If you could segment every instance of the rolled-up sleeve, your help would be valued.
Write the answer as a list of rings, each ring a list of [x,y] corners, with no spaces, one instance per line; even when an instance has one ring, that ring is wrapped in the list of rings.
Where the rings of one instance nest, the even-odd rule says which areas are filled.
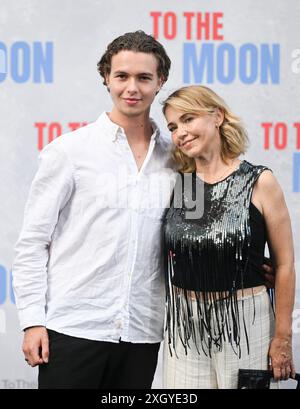
[[[47,267],[51,238],[59,217],[59,213],[70,199],[75,188],[74,169],[68,157],[64,151],[54,144],[50,144],[40,153],[38,170],[32,183],[25,209],[23,226],[15,248],[16,256],[13,265],[13,286],[19,315],[20,323],[22,329],[32,326],[45,325],[45,312],[47,285]]]

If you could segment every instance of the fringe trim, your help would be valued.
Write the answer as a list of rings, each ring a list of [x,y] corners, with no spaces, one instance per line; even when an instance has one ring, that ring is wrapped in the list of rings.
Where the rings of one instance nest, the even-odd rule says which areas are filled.
[[[225,342],[229,342],[232,347],[235,354],[240,358],[241,356],[241,348],[240,344],[242,333],[244,330],[247,346],[247,351],[249,354],[249,343],[245,319],[243,293],[240,301],[237,296],[237,290],[233,289],[226,292],[222,291],[218,292],[201,292],[188,290],[173,286],[171,279],[173,270],[174,272],[173,257],[169,253],[168,264],[168,279],[166,282],[166,296],[167,304],[166,325],[165,330],[166,330],[170,354],[174,352],[177,357],[176,349],[177,337],[183,345],[187,356],[191,341],[195,345],[196,349],[199,354],[203,353],[207,356],[211,357],[212,348],[221,351]],[[253,313],[252,322],[254,323],[256,313],[255,302],[255,296],[252,290]],[[242,307],[242,319],[240,319],[239,308],[239,301]]]

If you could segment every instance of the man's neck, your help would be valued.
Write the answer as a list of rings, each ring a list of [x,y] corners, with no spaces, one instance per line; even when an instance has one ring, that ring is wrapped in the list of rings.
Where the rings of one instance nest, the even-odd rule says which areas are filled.
[[[139,116],[126,116],[112,110],[112,111],[109,115],[110,120],[118,125],[123,128],[127,137],[129,143],[135,144],[136,143],[146,143],[150,141],[151,136],[153,132],[149,116],[149,112],[143,114]]]

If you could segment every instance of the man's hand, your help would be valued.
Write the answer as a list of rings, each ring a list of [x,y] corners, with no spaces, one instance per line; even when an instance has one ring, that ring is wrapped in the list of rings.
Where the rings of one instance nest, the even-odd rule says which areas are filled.
[[[268,288],[274,288],[275,286],[275,272],[272,265],[271,260],[265,257],[264,260],[264,264],[262,265],[264,277],[265,279],[265,284],[267,287]]]
[[[30,366],[34,367],[44,363],[48,363],[49,357],[49,342],[48,333],[46,328],[42,326],[37,326],[35,327],[31,327],[26,329],[24,334],[23,347],[22,347],[25,357],[25,359]]]

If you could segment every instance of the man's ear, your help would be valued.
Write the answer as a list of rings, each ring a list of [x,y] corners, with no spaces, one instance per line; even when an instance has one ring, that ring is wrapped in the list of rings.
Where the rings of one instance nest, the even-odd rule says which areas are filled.
[[[159,80],[158,87],[159,87],[155,95],[157,95],[161,89],[164,83],[165,82],[163,77],[160,77]]]

